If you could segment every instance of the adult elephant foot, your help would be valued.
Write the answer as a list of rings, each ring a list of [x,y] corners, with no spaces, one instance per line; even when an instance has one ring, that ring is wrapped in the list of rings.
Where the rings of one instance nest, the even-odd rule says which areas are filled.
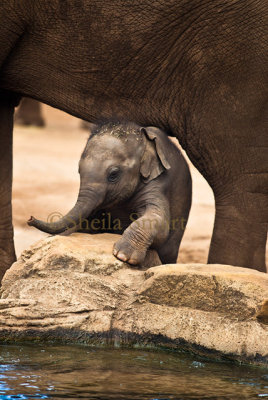
[[[13,120],[14,107],[17,103],[17,100],[14,95],[4,91],[0,91],[0,281],[8,268],[9,268],[16,259],[13,238],[12,214],[11,201],[12,179],[12,142]]]
[[[267,236],[267,198],[265,203],[265,195],[243,190],[238,194],[224,197],[215,195],[216,209],[215,221],[212,239],[208,259],[208,263],[216,263],[225,264],[257,269],[262,272],[266,272],[265,259],[265,252]]]
[[[16,260],[13,238],[12,238],[8,243],[6,237],[3,242],[5,247],[6,248],[0,248],[0,285],[1,287],[1,282],[3,277],[5,273]],[[1,242],[2,244],[2,239]]]

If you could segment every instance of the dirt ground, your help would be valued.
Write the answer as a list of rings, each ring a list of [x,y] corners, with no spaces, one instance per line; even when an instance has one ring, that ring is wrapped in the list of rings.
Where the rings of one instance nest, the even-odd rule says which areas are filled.
[[[79,185],[78,162],[89,133],[79,128],[80,120],[45,105],[43,109],[47,125],[46,128],[22,127],[16,126],[14,137],[14,174],[13,197],[13,216],[15,231],[15,241],[17,256],[28,246],[46,235],[31,227],[26,224],[27,219],[32,215],[45,220],[51,215],[64,214],[73,206],[76,201]],[[182,263],[193,262],[206,263],[214,217],[214,201],[213,194],[209,186],[201,175],[189,162],[193,180],[193,202],[187,227],[182,243],[178,261]]]

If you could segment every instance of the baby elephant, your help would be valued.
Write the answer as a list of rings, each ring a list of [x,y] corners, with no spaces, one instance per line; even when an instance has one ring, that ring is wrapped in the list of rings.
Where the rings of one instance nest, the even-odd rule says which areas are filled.
[[[178,148],[172,143],[164,132],[154,127],[141,127],[131,123],[109,123],[97,126],[92,132],[81,157],[79,165],[80,181],[80,189],[77,202],[71,211],[59,221],[51,223],[42,222],[31,217],[28,224],[48,233],[57,234],[64,232],[85,231],[92,233],[112,232],[122,234],[121,238],[115,243],[113,253],[118,259],[133,265],[143,264],[148,248],[157,250],[162,263],[175,263],[191,205],[191,192],[192,188],[190,171],[186,162]]]

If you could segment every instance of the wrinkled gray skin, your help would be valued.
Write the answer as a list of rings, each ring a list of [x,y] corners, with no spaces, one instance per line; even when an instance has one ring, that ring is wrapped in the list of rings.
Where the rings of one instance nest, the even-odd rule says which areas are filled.
[[[169,135],[177,137],[193,163],[211,185],[215,198],[216,214],[208,262],[241,266],[266,271],[265,260],[268,214],[267,100],[268,70],[267,53],[268,0],[105,0],[1,0],[0,5],[0,243],[0,272],[1,276],[15,259],[11,204],[13,111],[20,95],[37,99],[93,123],[114,120],[136,121],[140,126],[157,126]]]
[[[96,128],[92,133],[82,154],[79,165],[80,181],[80,189],[77,202],[73,209],[59,221],[53,223],[49,223],[30,218],[28,224],[48,233],[61,233],[69,229],[73,232],[81,229],[81,222],[84,221],[85,232],[94,233],[112,232],[115,227],[115,233],[120,233],[123,237],[114,245],[114,255],[119,259],[134,265],[143,263],[148,249],[152,248],[157,250],[162,263],[176,263],[180,244],[188,218],[191,202],[191,178],[188,165],[179,150],[169,139],[165,133],[154,127],[141,128],[134,124],[116,124],[110,123]],[[110,214],[110,227],[107,218],[106,225],[102,224],[103,216],[107,216]],[[89,219],[88,225],[84,219]]]

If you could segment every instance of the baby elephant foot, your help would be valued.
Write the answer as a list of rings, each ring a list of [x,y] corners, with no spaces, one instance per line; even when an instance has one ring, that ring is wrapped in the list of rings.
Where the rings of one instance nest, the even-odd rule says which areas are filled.
[[[113,255],[120,260],[124,262],[126,262],[132,265],[138,265],[142,264],[145,258],[147,252],[146,250],[136,249],[131,246],[131,244],[122,238],[122,239],[119,240],[114,244]]]

